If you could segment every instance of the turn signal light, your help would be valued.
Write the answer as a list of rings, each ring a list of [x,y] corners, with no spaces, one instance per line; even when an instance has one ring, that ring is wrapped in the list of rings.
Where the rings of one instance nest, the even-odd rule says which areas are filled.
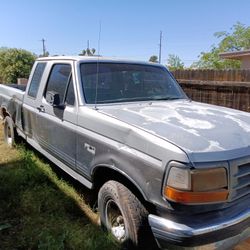
[[[228,193],[229,193],[227,189],[222,189],[214,191],[204,192],[190,192],[177,190],[173,188],[166,186],[164,192],[165,196],[170,200],[177,202],[186,204],[195,203],[204,203],[217,202],[226,201],[228,197]]]

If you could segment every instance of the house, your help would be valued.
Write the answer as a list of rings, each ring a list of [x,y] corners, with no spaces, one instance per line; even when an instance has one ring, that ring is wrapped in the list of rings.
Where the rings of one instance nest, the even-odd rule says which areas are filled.
[[[239,60],[241,61],[241,69],[249,69],[250,71],[250,48],[249,50],[237,51],[231,52],[227,52],[221,53],[219,54],[220,58],[224,59],[228,59]]]

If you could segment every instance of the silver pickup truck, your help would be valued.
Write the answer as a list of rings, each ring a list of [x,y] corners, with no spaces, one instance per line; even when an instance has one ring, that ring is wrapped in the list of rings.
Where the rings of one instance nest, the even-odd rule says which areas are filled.
[[[101,222],[121,244],[151,249],[156,241],[160,248],[169,249],[232,249],[236,244],[250,236],[250,114],[235,110],[194,102],[188,99],[176,81],[166,68],[158,64],[93,57],[53,57],[38,59],[34,64],[27,87],[25,91],[5,85],[0,85],[0,114],[4,122],[5,141],[11,146],[19,135],[50,160],[87,187],[98,191],[98,206]]]

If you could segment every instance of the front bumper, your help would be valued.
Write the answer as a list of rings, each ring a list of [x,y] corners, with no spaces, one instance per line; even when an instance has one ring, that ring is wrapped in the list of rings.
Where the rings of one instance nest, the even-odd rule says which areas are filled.
[[[249,237],[250,237],[250,207],[246,210],[226,214],[207,215],[203,216],[201,215],[193,217],[191,216],[185,220],[180,222],[173,219],[165,218],[150,214],[149,217],[149,223],[155,238],[160,248],[167,249],[176,249],[177,245],[179,249],[204,249],[208,250],[213,249],[231,249],[240,242]]]

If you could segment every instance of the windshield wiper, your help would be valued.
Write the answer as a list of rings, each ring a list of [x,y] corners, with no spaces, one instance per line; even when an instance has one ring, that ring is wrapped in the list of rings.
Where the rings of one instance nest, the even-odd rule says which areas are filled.
[[[173,97],[169,96],[165,96],[163,97],[152,97],[152,100],[155,100],[153,101],[158,100],[170,100],[183,99],[180,97]]]
[[[180,97],[163,96],[162,97],[152,96],[148,97],[144,96],[145,97],[138,97],[122,98],[106,100],[98,100],[98,102],[96,103],[102,104],[115,103],[126,102],[143,101],[152,101],[165,100],[169,100],[184,99]]]
[[[152,100],[152,98],[150,97],[132,97],[130,98],[123,98],[108,100],[104,100],[102,101],[98,100],[98,103],[110,103],[121,102],[125,102],[140,101],[145,101]]]

